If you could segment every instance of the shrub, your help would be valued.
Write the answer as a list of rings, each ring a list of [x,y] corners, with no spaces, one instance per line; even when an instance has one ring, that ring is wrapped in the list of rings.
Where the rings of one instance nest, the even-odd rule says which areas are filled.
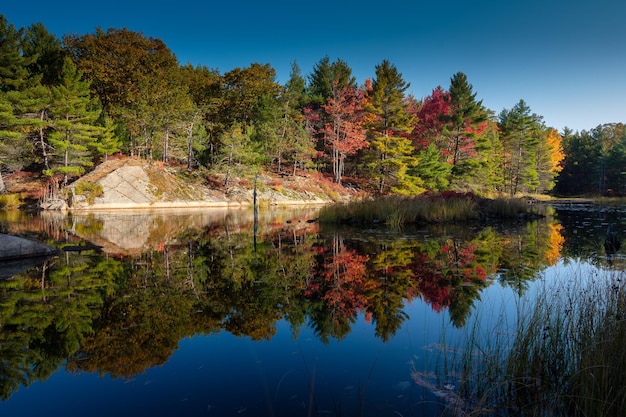
[[[19,208],[23,204],[23,200],[20,194],[4,194],[0,196],[0,209],[15,209]]]
[[[93,204],[95,202],[95,198],[102,196],[104,193],[102,186],[98,183],[88,182],[78,182],[74,188],[74,194],[84,196],[86,200],[89,204]]]

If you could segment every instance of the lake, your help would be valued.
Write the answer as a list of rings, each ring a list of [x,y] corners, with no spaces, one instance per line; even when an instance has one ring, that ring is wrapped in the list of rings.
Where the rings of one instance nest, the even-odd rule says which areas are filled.
[[[553,216],[529,222],[486,225],[437,225],[390,230],[380,226],[366,229],[332,228],[316,223],[316,209],[264,209],[255,223],[251,210],[120,211],[83,214],[0,212],[0,232],[32,237],[60,249],[59,255],[41,262],[21,274],[0,281],[0,416],[137,416],[422,416],[465,415],[483,405],[468,396],[466,362],[494,350],[506,353],[515,346],[515,331],[540,293],[557,282],[561,289],[592,276],[607,280],[624,269],[624,255],[604,252],[603,241],[609,223],[621,232],[626,218],[620,208],[576,205],[557,207]],[[475,375],[472,386],[479,391],[485,382]]]

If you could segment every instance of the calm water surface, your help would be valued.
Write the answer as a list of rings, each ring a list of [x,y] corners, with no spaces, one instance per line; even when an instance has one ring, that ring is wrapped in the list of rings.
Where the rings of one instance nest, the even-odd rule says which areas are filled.
[[[383,229],[329,229],[316,223],[316,210],[266,210],[255,225],[251,212],[226,210],[95,213],[87,215],[0,213],[0,231],[37,238],[61,249],[60,255],[0,283],[0,416],[162,416],[440,416],[454,397],[459,378],[445,368],[460,355],[470,328],[479,338],[504,340],[537,286],[568,277],[570,269],[592,274],[623,268],[622,254],[605,254],[602,244],[608,223],[622,230],[622,213],[615,209],[577,209],[558,210],[554,217],[526,223],[412,228],[393,233]],[[100,248],[77,251],[79,245],[96,245]]]

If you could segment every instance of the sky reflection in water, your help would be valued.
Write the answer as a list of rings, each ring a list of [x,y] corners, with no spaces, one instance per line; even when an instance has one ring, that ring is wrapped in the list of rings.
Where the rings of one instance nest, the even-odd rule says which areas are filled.
[[[47,379],[16,390],[9,399],[0,403],[0,416],[72,416],[76,415],[105,416],[158,415],[197,416],[307,416],[311,415],[420,416],[441,415],[445,402],[441,398],[457,388],[454,375],[436,377],[433,371],[441,366],[444,357],[458,357],[475,319],[480,321],[479,337],[495,337],[493,332],[507,332],[528,300],[527,295],[543,282],[557,280],[566,268],[583,268],[593,273],[602,269],[582,261],[569,260],[566,266],[562,261],[532,276],[542,279],[521,282],[507,281],[506,274],[489,274],[488,282],[471,302],[472,311],[464,327],[453,325],[446,303],[436,307],[422,296],[405,298],[404,314],[408,317],[386,342],[376,335],[376,317],[358,311],[347,335],[340,340],[331,336],[324,344],[308,316],[306,324],[295,328],[283,318],[275,322],[275,334],[268,340],[253,341],[249,336],[236,336],[224,330],[183,338],[165,362],[128,377],[113,378],[105,372],[66,372],[62,366]],[[370,260],[375,256],[374,248],[380,252],[391,244],[364,244],[362,235],[354,248],[364,249]],[[509,239],[532,230],[533,225],[506,232]],[[436,252],[448,253],[446,240]],[[156,241],[172,240],[172,229],[167,237],[160,237]],[[159,248],[145,237],[144,245]],[[392,264],[386,271],[403,271]],[[481,246],[475,238],[468,247]],[[423,262],[437,264],[437,257]],[[509,267],[515,269],[515,262],[508,259]],[[558,250],[567,253],[567,243]],[[244,222],[236,223],[242,231]],[[259,242],[272,240],[267,236]],[[118,243],[115,250],[123,250]],[[463,285],[474,285],[466,280]],[[93,243],[103,243],[92,238]]]

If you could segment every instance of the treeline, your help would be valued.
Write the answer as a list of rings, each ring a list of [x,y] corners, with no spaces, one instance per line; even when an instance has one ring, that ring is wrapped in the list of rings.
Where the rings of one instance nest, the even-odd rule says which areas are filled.
[[[18,29],[0,15],[0,174],[26,169],[43,173],[66,184],[109,156],[117,153],[187,165],[187,169],[206,168],[224,175],[226,185],[231,177],[250,175],[265,169],[288,175],[312,168],[328,173],[338,183],[349,181],[379,193],[417,194],[428,190],[472,191],[479,193],[547,193],[555,188],[562,193],[621,191],[621,170],[625,138],[623,124],[602,126],[591,132],[573,133],[567,130],[563,136],[543,122],[523,100],[496,115],[479,101],[465,74],[453,74],[448,88],[436,87],[429,96],[419,100],[406,93],[409,85],[395,66],[387,60],[375,66],[373,77],[359,85],[348,63],[323,57],[306,76],[294,62],[289,80],[283,85],[277,83],[275,70],[268,64],[255,63],[223,73],[203,66],[181,65],[163,42],[126,29],[97,29],[95,33],[57,38],[40,23]],[[581,166],[583,162],[594,167],[594,178]],[[0,191],[5,189],[0,175]]]

